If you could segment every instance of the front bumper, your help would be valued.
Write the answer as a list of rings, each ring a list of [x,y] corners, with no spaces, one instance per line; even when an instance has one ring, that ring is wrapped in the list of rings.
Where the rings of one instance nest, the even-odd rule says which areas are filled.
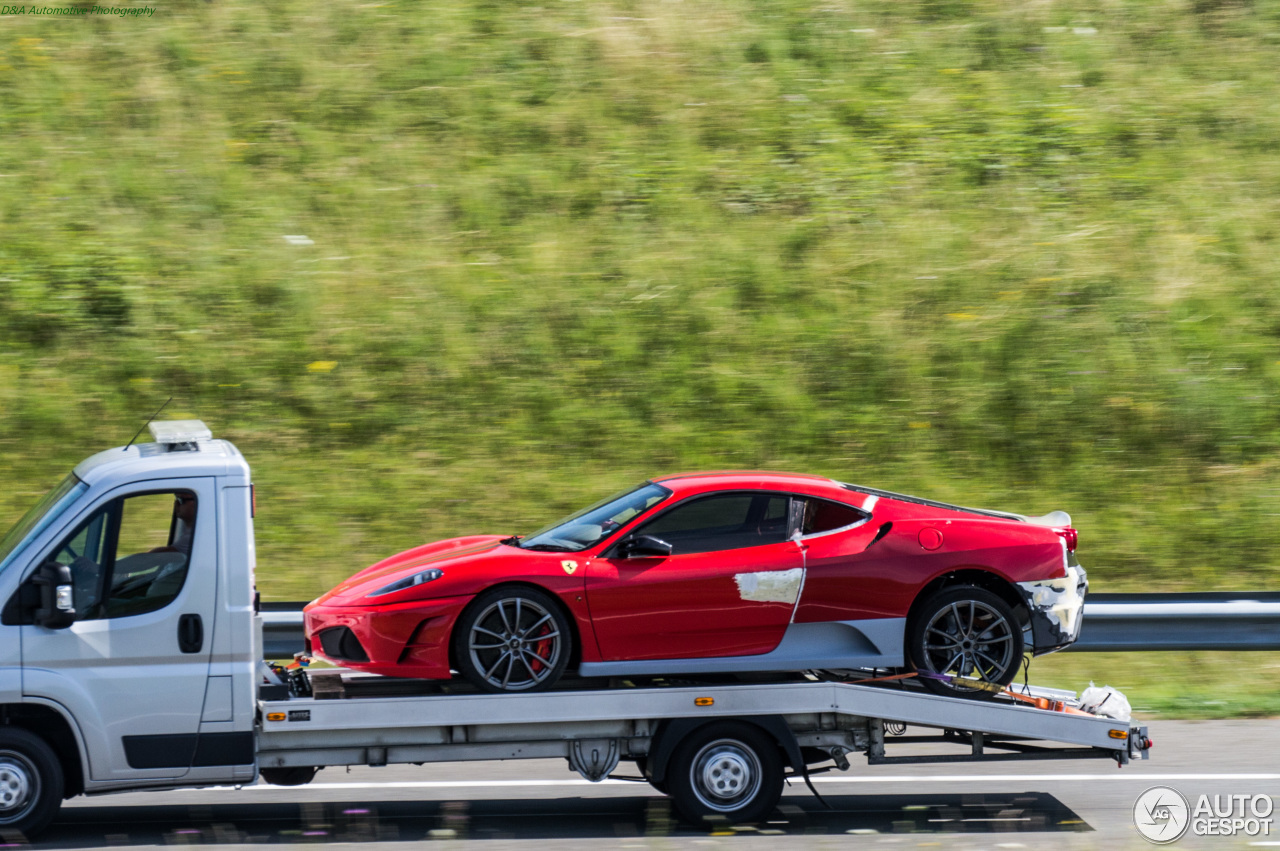
[[[433,679],[450,679],[449,644],[454,623],[470,598],[462,597],[410,602],[375,608],[314,605],[304,610],[304,627],[308,650],[313,655],[349,669],[399,677]],[[345,629],[350,633],[336,632]]]
[[[1079,637],[1082,628],[1084,604],[1088,586],[1086,573],[1072,554],[1068,554],[1065,577],[1057,579],[1016,583],[1030,614],[1034,655],[1040,655],[1062,649],[1074,643]]]

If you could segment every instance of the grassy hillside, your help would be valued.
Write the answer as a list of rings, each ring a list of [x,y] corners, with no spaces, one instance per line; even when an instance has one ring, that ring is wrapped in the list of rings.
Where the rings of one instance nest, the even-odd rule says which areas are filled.
[[[249,454],[259,486],[260,585],[268,599],[309,598],[370,561],[430,538],[469,532],[519,532],[645,476],[687,468],[758,467],[802,470],[961,502],[1027,512],[1068,509],[1081,529],[1080,554],[1098,590],[1269,588],[1280,575],[1280,418],[1280,257],[1280,3],[1215,0],[1008,3],[983,0],[726,0],[355,2],[344,0],[159,0],[151,19],[0,17],[0,518],[12,518],[87,452],[123,442],[172,393],[171,413],[201,417]]]

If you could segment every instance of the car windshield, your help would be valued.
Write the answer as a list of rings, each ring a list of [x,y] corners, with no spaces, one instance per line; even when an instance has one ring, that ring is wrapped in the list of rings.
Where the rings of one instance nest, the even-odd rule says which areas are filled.
[[[633,519],[668,497],[672,492],[667,488],[651,483],[646,483],[640,487],[617,494],[542,529],[516,544],[523,549],[564,552],[577,552],[595,546]]]
[[[27,512],[8,532],[0,541],[0,572],[7,568],[11,560],[31,541],[61,515],[64,510],[89,487],[73,474],[69,474],[59,485],[50,491]]]

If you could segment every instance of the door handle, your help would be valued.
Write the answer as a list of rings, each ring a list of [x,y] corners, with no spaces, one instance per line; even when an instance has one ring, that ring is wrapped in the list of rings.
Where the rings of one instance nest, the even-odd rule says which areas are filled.
[[[185,614],[180,617],[178,624],[178,641],[181,652],[189,654],[201,652],[203,642],[203,629],[202,620],[199,614]]]

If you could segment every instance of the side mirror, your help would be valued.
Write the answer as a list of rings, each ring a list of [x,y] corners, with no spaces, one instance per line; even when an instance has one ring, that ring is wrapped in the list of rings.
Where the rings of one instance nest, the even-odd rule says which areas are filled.
[[[76,621],[76,612],[74,607],[73,580],[69,566],[50,561],[40,566],[30,579],[39,592],[39,605],[34,614],[34,623],[49,629],[64,629],[69,627]]]
[[[672,544],[651,535],[639,535],[625,541],[620,548],[620,555],[625,558],[666,557],[672,554]]]

